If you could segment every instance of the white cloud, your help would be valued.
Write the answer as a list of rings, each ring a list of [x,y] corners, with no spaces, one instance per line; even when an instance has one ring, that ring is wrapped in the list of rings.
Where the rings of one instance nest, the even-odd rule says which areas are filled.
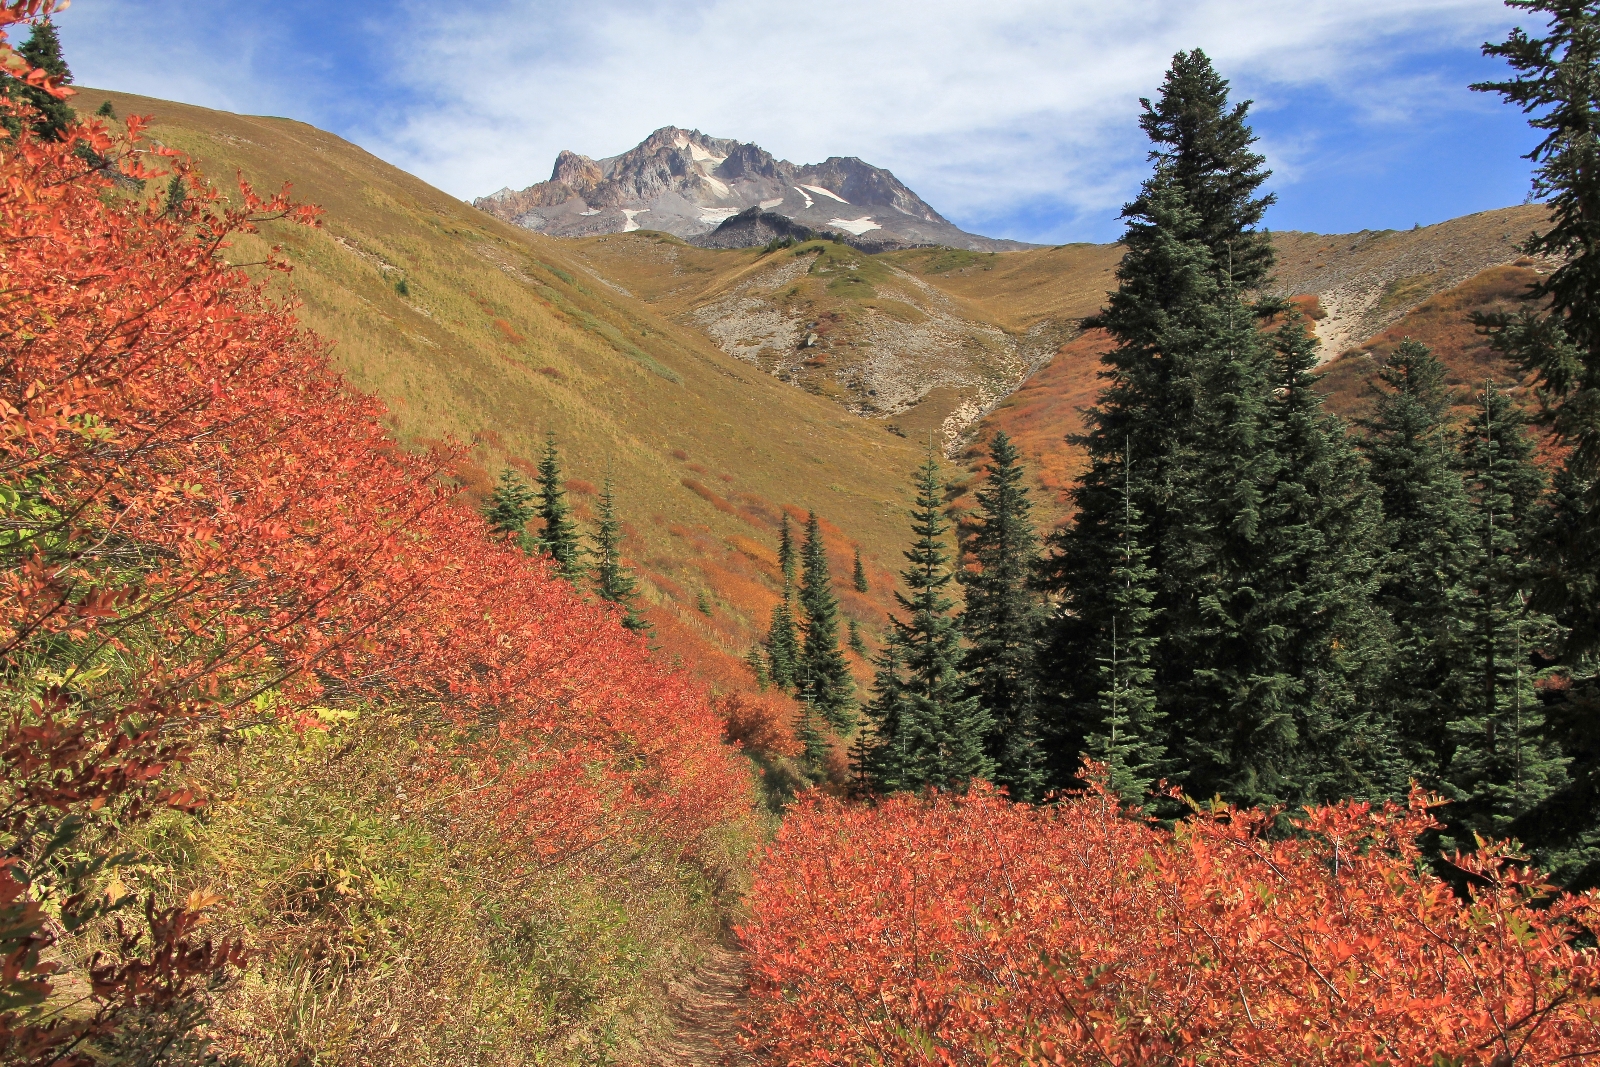
[[[364,24],[390,73],[418,96],[399,114],[375,109],[340,132],[459,197],[542,180],[562,147],[598,157],[626,150],[655,128],[671,124],[750,141],[797,163],[850,154],[891,169],[934,206],[961,221],[1002,219],[1032,210],[1103,215],[1120,204],[1145,166],[1135,122],[1138,97],[1153,94],[1174,50],[1202,46],[1239,90],[1268,110],[1309,86],[1333,91],[1362,122],[1399,122],[1437,107],[1464,106],[1462,89],[1407,67],[1408,56],[1452,48],[1467,49],[1503,31],[1510,18],[1498,0],[909,0],[591,0],[585,3],[494,0],[467,8],[408,0],[384,25]],[[249,48],[247,41],[193,46],[192,84],[174,83],[173,93],[202,103],[292,113],[316,122],[316,86],[263,85],[274,70],[239,62],[227,49]],[[120,87],[153,92],[160,77],[137,73],[125,39],[101,48],[119,55]],[[1289,179],[1314,141],[1282,145]],[[129,6],[142,0],[80,0],[81,5]],[[297,91],[307,107],[290,112]],[[164,57],[150,67],[174,69]]]

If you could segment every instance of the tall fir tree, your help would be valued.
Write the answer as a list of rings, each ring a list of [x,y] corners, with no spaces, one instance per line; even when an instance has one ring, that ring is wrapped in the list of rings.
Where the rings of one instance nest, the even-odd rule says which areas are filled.
[[[1144,527],[1132,501],[1131,447],[1125,443],[1123,474],[1123,511],[1113,530],[1119,554],[1104,594],[1110,619],[1109,630],[1100,635],[1102,643],[1095,656],[1100,675],[1099,718],[1089,727],[1085,742],[1086,754],[1106,765],[1109,786],[1126,801],[1137,804],[1166,769],[1165,748],[1153,682],[1155,674],[1152,664],[1155,589],[1147,551],[1140,540]]]
[[[1056,606],[1041,657],[1050,766],[1056,784],[1070,780],[1087,738],[1102,718],[1100,651],[1107,647],[1114,612],[1102,597],[1122,559],[1120,536],[1125,490],[1142,521],[1156,609],[1151,654],[1167,729],[1184,742],[1200,771],[1193,785],[1206,791],[1243,782],[1243,800],[1267,796],[1252,774],[1234,775],[1227,762],[1245,750],[1275,761],[1294,719],[1271,699],[1277,677],[1258,678],[1259,668],[1247,655],[1232,664],[1244,682],[1221,676],[1231,657],[1250,651],[1230,619],[1249,595],[1250,570],[1259,547],[1261,494],[1271,468],[1265,431],[1272,354],[1256,328],[1259,309],[1245,302],[1271,267],[1271,246],[1254,227],[1271,200],[1254,195],[1268,176],[1245,119],[1248,106],[1227,104],[1227,86],[1201,52],[1178,53],[1157,102],[1146,104],[1142,123],[1153,144],[1154,172],[1124,210],[1126,251],[1105,309],[1085,324],[1105,330],[1115,344],[1102,359],[1104,385],[1081,439],[1090,463],[1073,491],[1074,519],[1053,537],[1040,578]],[[1124,486],[1124,445],[1133,442],[1132,484]]]
[[[1038,737],[1035,658],[1045,607],[1031,580],[1040,550],[1018,451],[1004,432],[997,432],[990,444],[986,479],[976,493],[976,521],[964,547],[971,566],[957,571],[957,579],[965,587],[965,605],[959,621],[968,646],[962,661],[970,692],[995,725],[986,743],[986,752],[994,767],[994,782],[1006,786],[1014,798],[1035,800],[1044,788],[1044,765]]]
[[[1394,629],[1385,701],[1410,776],[1434,789],[1450,759],[1451,736],[1447,726],[1467,700],[1468,618],[1466,577],[1472,527],[1469,505],[1457,462],[1456,441],[1447,420],[1449,398],[1444,383],[1445,368],[1426,346],[1408,338],[1398,345],[1381,369],[1371,416],[1360,422],[1364,435],[1359,443],[1368,460],[1369,477],[1379,493],[1387,535],[1377,602]]]
[[[954,577],[946,536],[950,525],[943,512],[943,483],[932,451],[916,476],[916,501],[912,516],[913,545],[904,553],[909,566],[900,574],[909,594],[895,592],[905,618],[894,619],[867,710],[873,738],[860,757],[862,768],[879,792],[926,789],[963,790],[975,779],[990,777],[994,764],[985,751],[985,738],[992,730],[992,722],[961,676],[960,633],[947,589]]]
[[[1458,688],[1465,693],[1459,718],[1448,724],[1452,752],[1443,790],[1454,802],[1443,814],[1457,845],[1471,849],[1473,836],[1508,837],[1516,820],[1555,792],[1564,783],[1563,757],[1544,737],[1544,716],[1535,683],[1538,671],[1533,661],[1540,651],[1554,649],[1559,632],[1550,617],[1529,609],[1528,600],[1535,573],[1533,557],[1547,479],[1534,461],[1536,446],[1526,429],[1526,420],[1511,398],[1488,381],[1462,440],[1462,465],[1476,530],[1467,572],[1470,647]]]
[[[801,691],[814,705],[819,715],[833,730],[847,732],[855,722],[854,683],[840,645],[838,602],[833,592],[826,549],[816,513],[812,510],[808,517],[805,540],[800,553],[800,578],[798,600],[802,615],[802,638],[796,673]]]
[[[509,535],[526,551],[533,551],[533,542],[526,531],[527,524],[536,513],[533,490],[512,468],[508,467],[501,470],[499,479],[483,511],[483,515],[495,533]]]
[[[547,434],[546,448],[539,464],[537,482],[537,514],[544,524],[536,540],[539,549],[552,558],[560,575],[575,585],[582,584],[584,577],[583,548],[580,541],[578,527],[571,517],[570,507],[566,500],[555,436],[553,432]]]
[[[1550,222],[1522,245],[1524,254],[1548,257],[1560,266],[1529,287],[1527,308],[1518,314],[1477,317],[1502,352],[1534,374],[1547,424],[1567,453],[1555,476],[1531,606],[1554,616],[1566,636],[1558,653],[1572,684],[1547,693],[1546,734],[1569,759],[1567,783],[1512,825],[1517,835],[1559,864],[1565,884],[1573,888],[1600,885],[1600,637],[1600,164],[1600,12],[1594,4],[1552,0],[1517,0],[1508,6],[1544,18],[1543,32],[1512,31],[1504,42],[1485,44],[1484,54],[1505,60],[1513,71],[1508,79],[1474,84],[1474,90],[1496,93],[1522,109],[1542,138],[1527,157],[1536,165],[1531,196],[1550,206]]]
[[[852,581],[854,590],[859,593],[865,593],[869,591],[869,587],[862,561],[859,548],[854,552],[854,559]]]
[[[66,101],[58,100],[40,88],[26,84],[18,79],[0,76],[0,87],[6,95],[28,106],[35,114],[29,125],[37,135],[46,140],[59,140],[76,120],[73,110]],[[52,21],[47,18],[34,23],[28,38],[17,50],[18,55],[34,67],[44,71],[63,85],[70,85],[74,79],[63,55],[57,30]],[[12,136],[20,131],[20,127],[8,123]]]
[[[1366,475],[1366,466],[1341,420],[1325,412],[1314,376],[1317,341],[1296,315],[1273,335],[1275,358],[1266,430],[1273,468],[1262,499],[1263,545],[1252,581],[1256,599],[1245,615],[1245,625],[1260,636],[1267,662],[1288,681],[1282,697],[1293,710],[1296,754],[1284,767],[1291,780],[1280,796],[1289,803],[1318,802],[1353,796],[1381,798],[1402,794],[1409,776],[1380,696],[1389,655],[1388,622],[1376,605],[1383,521],[1380,501]]]
[[[637,579],[621,560],[620,550],[623,533],[621,521],[617,516],[613,483],[609,475],[604,480],[598,503],[598,522],[594,538],[593,590],[599,598],[617,605],[622,611],[622,625],[637,633],[650,633],[652,628],[639,612],[637,604]]]

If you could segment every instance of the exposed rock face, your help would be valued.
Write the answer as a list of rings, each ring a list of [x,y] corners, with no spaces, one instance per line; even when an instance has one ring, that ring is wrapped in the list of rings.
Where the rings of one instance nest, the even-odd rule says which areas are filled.
[[[855,245],[876,251],[936,244],[982,251],[1005,251],[1029,246],[969,234],[950,223],[890,173],[853,157],[833,157],[820,164],[799,166],[776,158],[757,146],[666,126],[626,153],[598,161],[566,150],[559,154],[550,179],[517,192],[507,188],[475,201],[476,207],[530,229],[556,236],[585,236],[651,228],[689,239],[714,233],[727,221],[748,210],[777,215],[822,234],[847,234]],[[712,247],[742,247],[769,242],[771,235],[755,239],[773,225],[756,223],[726,230]]]
[[[725,249],[753,247],[784,239],[800,243],[820,236],[808,227],[797,223],[786,216],[761,211],[759,207],[747,209],[725,220],[712,232],[691,237],[688,242],[702,248]]]

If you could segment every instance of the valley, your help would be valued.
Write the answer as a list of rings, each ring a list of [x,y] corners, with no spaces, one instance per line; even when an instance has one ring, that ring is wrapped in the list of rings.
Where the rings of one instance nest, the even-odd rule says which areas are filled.
[[[950,493],[959,509],[986,434],[1001,428],[1018,441],[1048,520],[1062,519],[1078,452],[1068,442],[1098,388],[1097,342],[1077,327],[1115,284],[1118,246],[1086,244],[996,252],[930,246],[874,254],[826,239],[780,248],[707,249],[650,229],[567,238],[546,236],[464,205],[338,138],[292,120],[242,116],[85,87],[78,105],[151,116],[153,139],[187,153],[219,185],[237,171],[265,190],[290,182],[295,199],[324,208],[322,229],[267,228],[296,269],[277,290],[298,303],[299,320],[332,342],[331,359],[354,387],[382,398],[393,430],[413,448],[460,442],[451,470],[467,494],[481,500],[505,464],[530,475],[547,431],[556,433],[578,519],[592,523],[596,487],[611,476],[626,525],[625,553],[646,579],[645,597],[662,646],[728,690],[752,685],[742,660],[761,640],[779,589],[773,545],[782,512],[799,522],[811,508],[824,518],[836,575],[845,574],[858,548],[872,575],[867,594],[843,589],[844,608],[873,648],[888,611],[904,530],[907,476],[930,441],[957,462]],[[1280,234],[1279,292],[1313,302],[1335,410],[1356,412],[1373,368],[1361,346],[1434,299],[1469,311],[1482,296],[1479,276],[1519,259],[1513,247],[1541,210],[1524,206],[1411,231],[1333,236]],[[1482,369],[1482,346],[1460,328],[1436,337],[1442,358]],[[871,679],[866,659],[851,656],[859,683]],[[238,255],[254,260],[263,249],[243,240]]]
[[[465,202],[314,126],[82,86],[63,105],[46,70],[0,72],[0,261],[6,480],[0,485],[7,809],[0,891],[6,958],[0,1060],[24,1067],[91,1067],[99,1062],[375,1065],[820,1063],[1477,1062],[1495,1047],[1532,1049],[1493,1063],[1575,1063],[1600,1042],[1595,900],[1542,885],[1514,837],[1567,889],[1600,885],[1595,747],[1594,482],[1569,442],[1600,430],[1582,390],[1552,430],[1526,421],[1583,359],[1600,360],[1600,326],[1527,290],[1593,255],[1570,240],[1537,257],[1520,250],[1550,209],[1529,203],[1406,230],[1262,233],[1266,163],[1210,58],[1180,51],[1142,126],[1157,150],[1122,244],[1036,245],[968,233],[888,171],[851,156],[797,166],[751,143],[667,125],[607,159],[561,151],[549,179]],[[28,63],[64,65],[46,6],[0,2],[0,19],[34,23]]]

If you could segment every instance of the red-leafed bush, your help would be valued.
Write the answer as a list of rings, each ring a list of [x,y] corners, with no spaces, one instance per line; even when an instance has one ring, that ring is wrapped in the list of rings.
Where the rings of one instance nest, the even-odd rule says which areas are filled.
[[[721,695],[716,703],[724,719],[726,735],[729,740],[763,755],[793,757],[804,751],[794,731],[795,701],[783,694],[775,691],[757,692],[735,690]]]
[[[417,766],[464,815],[496,826],[505,849],[537,867],[604,848],[691,853],[752,803],[749,775],[700,687],[652,662],[644,643],[521,551],[492,539],[479,516],[450,502],[455,490],[443,476],[465,453],[407,456],[382,433],[379,404],[351,393],[325,367],[322,344],[226,257],[230,238],[269,218],[314,222],[314,213],[240,187],[232,202],[191,178],[183,205],[140,191],[158,173],[145,167],[133,119],[125,136],[81,127],[57,144],[22,135],[0,147],[0,628],[0,669],[6,677],[0,789],[0,1061],[58,1065],[98,1062],[88,1049],[130,1019],[168,1010],[179,1030],[195,1022],[181,1001],[239,954],[196,938],[202,897],[172,908],[146,899],[144,918],[124,928],[116,957],[96,960],[67,1010],[56,1007],[51,953],[62,934],[119,907],[95,886],[121,829],[158,809],[202,804],[176,777],[196,736],[277,719],[317,729],[313,708],[376,706],[413,712],[429,756]],[[40,5],[20,2],[0,8],[14,22]]]
[[[1545,888],[1497,848],[1457,860],[1476,885],[1468,902],[1422,870],[1414,840],[1432,824],[1418,797],[1409,808],[1345,804],[1308,813],[1291,836],[1273,835],[1268,814],[1228,810],[1200,813],[1171,832],[1138,822],[1101,789],[1050,808],[1020,807],[988,792],[927,802],[901,796],[870,807],[814,798],[794,809],[760,868],[745,942],[751,953],[756,1013],[751,1040],[786,1064],[962,1064],[1497,1065],[1593,1062],[1600,1053],[1600,960],[1572,940],[1599,917],[1596,897],[1558,897],[1546,907],[1533,906]]]

